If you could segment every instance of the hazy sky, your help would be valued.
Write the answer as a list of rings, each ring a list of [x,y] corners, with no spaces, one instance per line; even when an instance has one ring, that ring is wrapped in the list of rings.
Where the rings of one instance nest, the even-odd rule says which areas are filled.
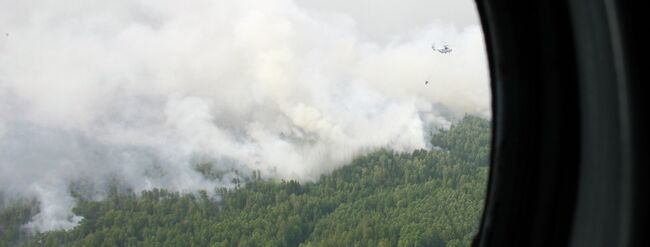
[[[81,219],[70,212],[76,200],[69,193],[69,186],[81,184],[90,198],[101,199],[107,184],[117,182],[136,191],[159,187],[184,192],[230,185],[230,178],[260,170],[263,177],[310,181],[345,164],[355,156],[379,148],[407,151],[431,148],[427,141],[432,130],[446,127],[463,114],[491,115],[488,73],[482,34],[472,1],[375,1],[207,0],[185,1],[163,0],[0,0],[0,94],[0,195],[6,199],[33,197],[41,202],[40,212],[27,227],[40,230],[69,229]],[[214,169],[226,172],[226,177],[216,181],[204,178],[193,168],[196,163],[210,163]],[[455,51],[449,54],[441,54],[431,51],[431,43],[448,43]]]
[[[300,6],[310,10],[335,12],[345,15],[354,20],[357,29],[363,38],[378,41],[385,41],[408,32],[419,30],[433,24],[451,24],[460,29],[480,23],[474,2],[470,0],[359,0],[352,1],[346,0],[301,0],[295,2]]]

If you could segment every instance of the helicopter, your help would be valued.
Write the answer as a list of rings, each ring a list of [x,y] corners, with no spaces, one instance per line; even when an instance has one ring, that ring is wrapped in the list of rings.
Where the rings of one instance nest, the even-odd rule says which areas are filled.
[[[438,48],[435,47],[435,44],[432,44],[431,48],[435,51],[440,52],[438,53],[445,54],[450,53],[454,50],[450,48],[449,47],[448,45],[444,45],[442,49]]]

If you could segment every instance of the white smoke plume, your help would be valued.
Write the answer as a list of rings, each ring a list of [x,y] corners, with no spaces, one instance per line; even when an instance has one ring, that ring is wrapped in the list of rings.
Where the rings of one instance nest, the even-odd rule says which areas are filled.
[[[244,175],[258,169],[264,177],[312,181],[347,162],[355,155],[377,148],[386,147],[401,151],[426,148],[431,127],[446,127],[453,118],[468,113],[490,116],[490,101],[487,66],[481,29],[478,24],[458,26],[433,17],[425,24],[377,39],[360,29],[364,25],[346,13],[303,7],[290,0],[238,1],[100,0],[0,0],[0,194],[7,198],[36,198],[40,203],[40,211],[26,227],[41,231],[73,228],[81,218],[71,212],[75,200],[70,191],[74,184],[84,184],[100,198],[104,187],[116,181],[136,191],[158,187],[187,192],[229,184],[235,170]],[[227,174],[221,179],[208,179],[194,169],[198,163],[208,163]],[[451,54],[435,54],[430,48],[431,42],[448,43],[455,49]]]

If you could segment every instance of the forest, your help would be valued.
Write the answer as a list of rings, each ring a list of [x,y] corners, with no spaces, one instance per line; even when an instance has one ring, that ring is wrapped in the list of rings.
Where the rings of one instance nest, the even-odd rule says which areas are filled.
[[[5,206],[0,213],[0,246],[305,246],[469,246],[477,230],[484,204],[484,197],[488,173],[490,138],[490,121],[469,114],[448,128],[432,134],[431,143],[434,148],[404,153],[381,149],[356,158],[348,164],[314,182],[301,183],[296,181],[267,179],[257,171],[245,181],[234,181],[238,185],[231,188],[217,188],[218,201],[210,197],[206,191],[185,194],[158,189],[135,193],[110,187],[107,198],[100,201],[79,199],[73,213],[84,217],[80,224],[71,230],[29,233],[22,227],[38,210],[36,201],[24,200]],[[209,177],[211,169],[198,165],[196,169]]]

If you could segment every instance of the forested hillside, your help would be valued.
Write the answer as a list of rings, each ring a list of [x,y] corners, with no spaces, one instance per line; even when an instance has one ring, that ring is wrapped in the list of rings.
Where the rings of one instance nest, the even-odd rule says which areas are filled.
[[[7,206],[0,215],[0,246],[24,245],[29,246],[469,246],[472,236],[476,232],[482,209],[487,175],[490,134],[488,121],[477,117],[467,116],[447,130],[434,134],[431,143],[440,148],[432,151],[419,150],[409,153],[399,153],[388,150],[380,150],[354,159],[350,164],[322,177],[317,182],[301,184],[295,181],[277,181],[262,179],[258,173],[251,180],[235,189],[219,189],[220,201],[210,200],[205,191],[194,194],[181,194],[157,189],[136,194],[119,192],[113,188],[104,201],[80,200],[73,212],[85,218],[72,230],[41,233],[28,237],[19,228],[35,213],[34,207]]]

